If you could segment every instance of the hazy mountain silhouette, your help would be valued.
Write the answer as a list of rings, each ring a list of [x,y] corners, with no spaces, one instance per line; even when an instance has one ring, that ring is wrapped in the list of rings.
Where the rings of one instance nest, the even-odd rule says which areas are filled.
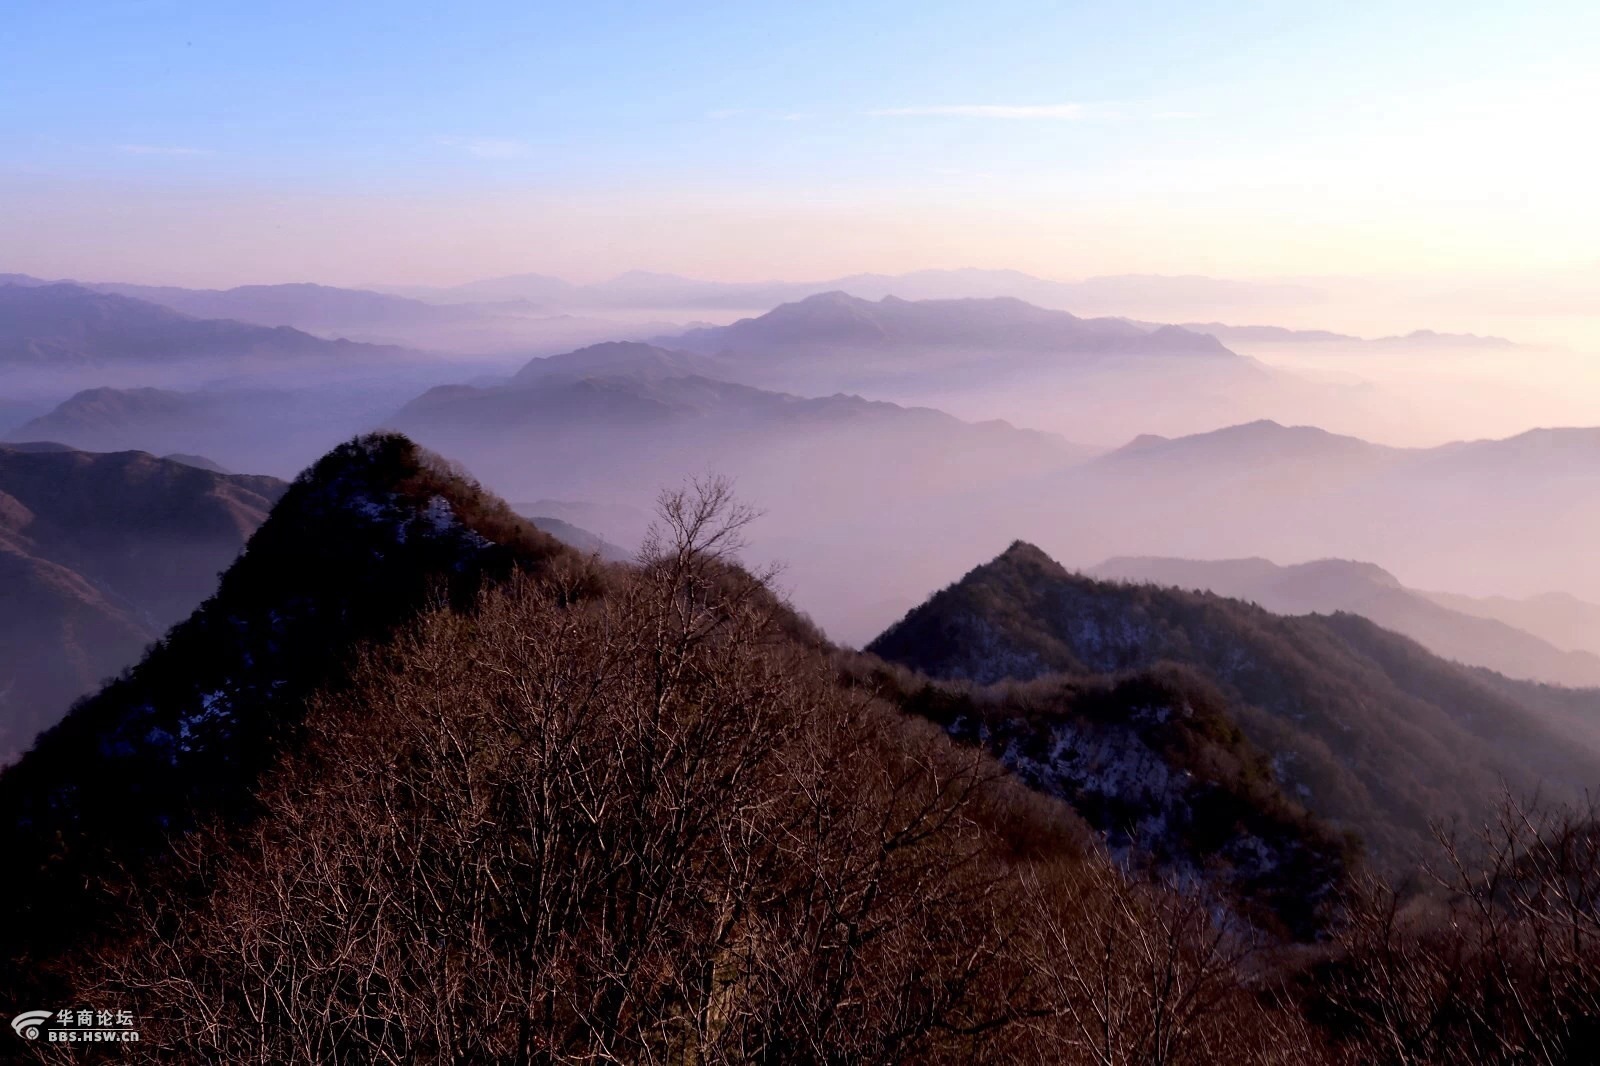
[[[1027,486],[999,487],[979,500],[983,513],[1015,515],[1014,530],[1081,566],[1118,554],[1198,558],[1348,558],[1372,560],[1416,589],[1451,589],[1474,595],[1560,589],[1585,598],[1600,595],[1600,573],[1575,563],[1585,555],[1586,532],[1600,523],[1600,435],[1592,430],[1535,430],[1511,438],[1420,448],[1393,448],[1307,426],[1287,426],[1265,420],[1182,437],[1143,436],[1121,448]]]
[[[111,283],[95,283],[84,287],[163,305],[198,318],[227,319],[267,326],[290,326],[310,332],[348,331],[379,332],[451,324],[478,318],[490,310],[477,305],[439,306],[388,294],[307,283],[250,285],[221,290]]]
[[[570,381],[602,375],[620,375],[659,380],[667,378],[693,376],[723,379],[733,368],[723,362],[690,352],[667,349],[640,342],[605,342],[566,353],[535,359],[526,364],[511,378],[510,385],[521,386],[560,380]]]
[[[287,486],[273,478],[219,474],[140,452],[92,454],[54,446],[0,447],[0,561],[8,571],[7,595],[0,600],[0,726],[0,760],[15,754],[64,713],[70,701],[133,662],[141,650],[210,594],[218,572],[232,560]]]
[[[1522,598],[1497,596],[1481,597],[1432,591],[1420,593],[1449,609],[1480,618],[1491,619],[1530,633],[1561,649],[1600,655],[1600,604],[1591,603],[1567,593],[1557,592]]]
[[[849,468],[838,484],[863,486],[880,477],[890,493],[913,485],[945,491],[980,481],[998,468],[1045,471],[1089,453],[1053,435],[1017,429],[1003,423],[967,423],[935,410],[871,401],[851,395],[804,397],[703,376],[717,365],[704,357],[637,344],[607,344],[529,363],[506,386],[441,386],[421,395],[390,418],[389,424],[462,461],[511,496],[580,497],[596,484],[633,499],[693,472],[715,468],[746,479],[745,490],[766,500],[795,495],[794,471],[804,468],[811,483],[836,459]],[[943,485],[914,473],[935,470]]]
[[[892,295],[873,302],[838,291],[783,304],[760,316],[660,339],[660,345],[703,352],[737,367],[737,379],[765,388],[805,394],[855,392],[901,403],[941,408],[972,418],[1004,417],[1094,442],[1114,441],[1137,411],[1140,426],[1191,426],[1236,419],[1292,385],[1301,392],[1316,388],[1232,352],[1212,337],[1173,326],[1147,328],[1120,318],[1085,318],[1007,297],[909,301]]]
[[[1442,333],[1425,329],[1414,330],[1410,334],[1367,338],[1325,330],[1309,329],[1294,329],[1269,325],[1230,325],[1218,322],[1185,322],[1183,328],[1214,336],[1224,343],[1249,342],[1268,344],[1335,344],[1345,346],[1367,346],[1402,349],[1450,348],[1507,348],[1516,346],[1506,338],[1465,333]]]
[[[935,595],[878,638],[867,650],[933,676],[985,683],[1060,673],[1083,675],[1145,669],[1170,660],[1200,671],[1226,695],[1229,716],[1270,759],[1276,778],[1311,810],[1359,833],[1382,862],[1391,863],[1425,852],[1433,820],[1484,816],[1504,779],[1525,795],[1542,786],[1550,794],[1576,795],[1600,776],[1600,720],[1587,712],[1552,710],[1532,685],[1484,681],[1474,670],[1434,657],[1420,646],[1352,614],[1281,617],[1235,600],[1150,586],[1108,583],[1067,572],[1037,548],[1020,542]]]
[[[1083,319],[1064,311],[1044,309],[1013,298],[908,301],[891,295],[874,302],[840,292],[829,292],[781,306],[757,318],[745,319],[728,326],[688,331],[677,341],[696,351],[750,353],[804,353],[836,348],[876,350],[946,348],[1095,355],[1122,354],[1232,356],[1217,339],[1173,326],[1145,329],[1121,319]]]
[[[1189,475],[1193,473],[1211,476],[1284,465],[1321,465],[1376,470],[1403,457],[1405,452],[1310,426],[1284,426],[1270,420],[1262,420],[1173,439],[1148,433],[1096,459],[1098,467],[1142,475]]]
[[[51,439],[93,451],[142,450],[157,454],[199,455],[230,469],[264,470],[289,475],[337,441],[374,424],[426,382],[449,374],[449,366],[428,374],[387,373],[375,381],[360,377],[344,380],[312,370],[275,375],[258,385],[250,378],[225,380],[197,389],[122,388],[96,387],[75,393],[52,410],[1,436],[0,440]]]
[[[0,284],[36,286],[69,284],[97,292],[133,298],[203,319],[223,319],[271,327],[287,326],[326,338],[462,353],[559,352],[578,344],[609,339],[651,336],[672,328],[672,323],[605,319],[570,315],[548,300],[476,298],[467,293],[445,301],[417,299],[389,293],[305,283],[250,285],[223,290],[143,285],[114,282],[52,282],[23,275],[0,275]]]
[[[634,558],[632,553],[590,531],[562,519],[518,510],[525,517],[539,530],[552,536],[568,546],[586,554],[595,554],[604,562],[629,562]]]
[[[117,450],[145,440],[160,439],[172,433],[221,428],[226,420],[215,399],[204,394],[152,388],[117,389],[104,387],[80,391],[49,412],[20,426],[7,435],[20,440],[60,440],[88,450]]]
[[[1511,677],[1572,686],[1600,686],[1600,655],[1565,650],[1504,622],[1445,607],[1436,597],[1404,587],[1393,575],[1371,564],[1333,558],[1283,567],[1261,558],[1209,561],[1144,557],[1122,557],[1109,560],[1086,572],[1093,577],[1208,591],[1257,604],[1277,614],[1352,612],[1415,640],[1439,656],[1495,670]]]
[[[864,273],[812,282],[765,281],[725,282],[634,270],[598,283],[580,286],[540,274],[511,275],[444,288],[401,287],[389,290],[432,301],[524,299],[543,306],[677,310],[762,309],[839,290],[870,301],[893,295],[906,301],[1006,297],[1054,308],[1105,307],[1127,310],[1271,303],[1303,303],[1319,295],[1312,287],[1290,283],[1257,282],[1189,276],[1135,275],[1099,276],[1073,282],[1051,281],[1018,271],[963,268],[922,270],[899,274]]]
[[[323,339],[288,327],[266,327],[228,320],[197,319],[154,303],[65,283],[32,286],[0,285],[0,364],[59,367],[129,363],[160,363],[245,357],[317,359],[335,363],[392,358],[402,354],[400,349]]]

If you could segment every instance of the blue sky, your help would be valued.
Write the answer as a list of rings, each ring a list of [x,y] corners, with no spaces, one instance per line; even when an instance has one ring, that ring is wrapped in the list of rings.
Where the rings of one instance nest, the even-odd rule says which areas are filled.
[[[15,269],[130,270],[144,248],[152,280],[215,272],[232,277],[292,267],[294,250],[346,281],[395,263],[394,227],[415,229],[418,262],[404,264],[405,281],[522,268],[591,275],[637,265],[740,277],[980,263],[1069,275],[1103,268],[1272,274],[1359,269],[1364,247],[1380,269],[1424,270],[1511,260],[1542,266],[1578,260],[1597,231],[1592,198],[1600,6],[1592,3],[948,3],[322,3],[12,2],[0,40],[0,190],[16,207],[0,223]],[[785,244],[796,231],[815,235],[817,247]]]

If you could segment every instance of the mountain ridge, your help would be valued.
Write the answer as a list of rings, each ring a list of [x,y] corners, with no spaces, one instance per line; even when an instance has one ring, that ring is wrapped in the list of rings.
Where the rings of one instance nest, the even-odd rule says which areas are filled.
[[[1236,725],[1268,754],[1290,793],[1338,827],[1357,830],[1380,863],[1427,852],[1434,819],[1477,818],[1504,781],[1525,794],[1561,782],[1568,793],[1600,775],[1600,724],[1550,707],[1530,694],[1522,703],[1508,697],[1517,683],[1485,684],[1473,670],[1440,660],[1411,641],[1352,614],[1283,617],[1222,597],[1140,585],[1109,584],[1071,573],[1033,545],[1019,542],[928,599],[870,644],[866,651],[935,677],[985,684],[1064,673],[1070,676],[1147,669],[1169,660],[1199,670],[1225,693]]]

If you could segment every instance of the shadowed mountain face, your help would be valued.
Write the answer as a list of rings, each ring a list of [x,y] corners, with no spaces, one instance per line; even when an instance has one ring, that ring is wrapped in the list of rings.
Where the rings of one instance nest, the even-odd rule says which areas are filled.
[[[71,701],[132,663],[142,648],[203,601],[286,486],[272,477],[223,475],[138,452],[92,454],[66,449],[18,449],[0,445],[0,563],[8,573],[0,603],[0,746],[0,758],[11,758],[63,713]]]
[[[1224,693],[1231,719],[1269,758],[1275,778],[1310,810],[1359,833],[1380,863],[1391,867],[1426,852],[1434,820],[1484,817],[1504,781],[1520,793],[1576,795],[1600,777],[1600,719],[1579,709],[1554,707],[1534,687],[1490,679],[1431,655],[1414,643],[1353,615],[1280,617],[1234,600],[1145,586],[1111,584],[1069,573],[1033,546],[1019,543],[934,596],[878,638],[867,650],[933,676],[989,683],[1008,678],[1114,673],[1175,661],[1202,673]]]
[[[67,284],[31,286],[0,285],[0,364],[64,368],[125,363],[167,363],[216,358],[305,358],[334,360],[383,359],[399,354],[399,350],[324,339],[286,327],[271,328],[226,320],[198,319],[150,302]]]
[[[1600,655],[1565,650],[1504,622],[1444,606],[1445,600],[1406,588],[1392,575],[1371,564],[1332,559],[1282,567],[1260,558],[1210,562],[1152,557],[1113,558],[1087,572],[1094,577],[1210,591],[1227,597],[1253,602],[1277,614],[1352,612],[1413,639],[1444,658],[1492,669],[1512,677],[1572,686],[1600,686]]]

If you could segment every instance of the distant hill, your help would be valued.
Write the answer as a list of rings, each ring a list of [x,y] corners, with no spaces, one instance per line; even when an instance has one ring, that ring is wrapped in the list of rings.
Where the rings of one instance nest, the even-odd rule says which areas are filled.
[[[1600,686],[1600,655],[1562,649],[1534,635],[1500,621],[1444,606],[1440,598],[1404,587],[1394,576],[1371,564],[1331,559],[1281,567],[1261,558],[1209,561],[1145,557],[1122,557],[1109,560],[1086,572],[1092,577],[1207,591],[1255,603],[1277,614],[1352,612],[1415,640],[1441,657],[1492,669],[1512,677],[1571,686]]]
[[[1402,457],[1405,452],[1309,426],[1284,426],[1268,419],[1177,438],[1144,434],[1123,447],[1096,458],[1097,466],[1144,474],[1166,474],[1200,470],[1210,477],[1238,470],[1290,464],[1337,464],[1342,467],[1375,468]]]
[[[122,389],[103,387],[80,391],[58,405],[55,409],[18,427],[7,436],[22,440],[63,440],[88,450],[118,450],[129,446],[144,436],[157,440],[170,433],[220,427],[225,422],[215,404],[202,394],[154,388]]]
[[[725,363],[690,352],[667,349],[640,342],[605,342],[565,353],[531,360],[511,378],[511,386],[523,386],[560,381],[572,381],[604,375],[622,375],[654,380],[678,377],[698,376],[710,378],[724,377],[731,368]]]
[[[889,295],[875,302],[833,291],[783,305],[757,318],[745,319],[728,326],[690,331],[677,339],[681,345],[696,351],[773,353],[836,347],[872,350],[946,348],[1070,354],[1139,354],[1231,357],[1231,353],[1215,338],[1170,325],[1147,330],[1120,318],[1083,319],[1064,311],[1041,308],[1013,298],[908,301]]]
[[[59,367],[110,365],[124,363],[166,363],[200,359],[283,358],[321,359],[336,364],[366,359],[381,360],[403,354],[401,349],[324,339],[287,327],[272,328],[228,320],[199,319],[147,301],[67,284],[30,285],[0,285],[0,364]]]
[[[1113,584],[1069,573],[1036,548],[1020,542],[917,607],[870,645],[868,651],[931,676],[987,683],[1059,673],[1076,676],[1147,670],[1169,661],[1199,672],[1224,693],[1228,717],[1265,755],[1287,793],[1336,825],[1357,832],[1380,863],[1388,865],[1426,852],[1433,822],[1484,817],[1504,782],[1523,795],[1575,796],[1600,781],[1600,718],[1535,696],[1539,687],[1487,681],[1474,671],[1438,658],[1411,641],[1352,614],[1282,617],[1235,600],[1144,585]]]
[[[92,454],[59,447],[0,445],[0,564],[7,572],[7,595],[0,598],[0,750],[0,762],[14,756],[65,712],[70,702],[135,661],[141,649],[212,593],[217,573],[231,562],[287,486],[269,477],[223,475],[139,452]]]

